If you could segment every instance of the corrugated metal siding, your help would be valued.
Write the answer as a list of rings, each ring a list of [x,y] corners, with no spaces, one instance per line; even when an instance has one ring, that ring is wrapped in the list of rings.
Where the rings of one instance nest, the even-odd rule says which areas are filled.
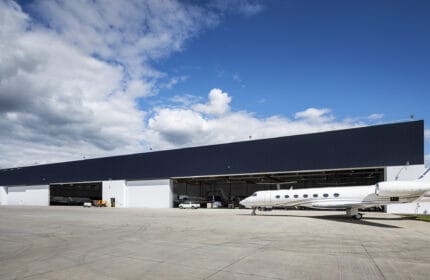
[[[153,179],[190,176],[270,172],[368,167],[404,165],[408,160],[410,164],[424,164],[424,121],[418,121],[408,122],[302,135],[198,147],[94,159],[37,166],[0,170],[0,185],[22,185],[105,180],[110,179]]]

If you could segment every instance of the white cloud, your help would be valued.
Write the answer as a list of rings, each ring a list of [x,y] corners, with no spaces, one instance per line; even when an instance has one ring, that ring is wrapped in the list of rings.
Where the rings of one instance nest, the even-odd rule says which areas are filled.
[[[239,75],[238,73],[234,73],[233,75],[233,79],[232,77],[233,81],[234,81],[238,83],[241,83],[242,81],[242,80]]]
[[[2,143],[1,154],[1,161],[19,161],[17,156],[7,156],[11,153],[16,155],[15,146],[24,152],[27,150],[30,158],[32,151],[48,149],[52,146],[73,147],[78,150],[92,150],[84,146],[94,147],[91,155],[104,151],[114,152],[116,147],[122,147],[127,151],[139,143],[139,134],[129,134],[129,130],[138,131],[142,129],[143,113],[134,108],[133,98],[121,91],[122,71],[120,67],[107,64],[84,54],[77,49],[65,43],[54,34],[47,32],[28,33],[21,29],[20,36],[13,39],[1,36],[0,41],[8,40],[8,44],[1,47],[0,60],[7,63],[0,64],[1,79],[0,88],[0,129],[9,133],[2,133],[0,137]]]
[[[425,155],[425,164],[426,168],[430,168],[430,154],[426,154],[428,155]]]
[[[169,101],[179,104],[183,106],[189,106],[196,103],[202,99],[200,98],[202,97],[189,94],[186,94],[182,95],[176,95],[169,99]]]
[[[335,120],[329,109],[310,108],[302,112],[296,112],[296,119],[290,119],[280,116],[273,116],[266,118],[259,118],[247,111],[231,111],[229,105],[231,98],[228,94],[219,89],[212,89],[209,94],[209,103],[194,105],[187,104],[180,108],[158,108],[150,118],[148,128],[144,131],[146,141],[155,149],[161,149],[212,144],[247,140],[249,136],[256,139],[299,134],[331,130],[366,125],[361,122],[353,122],[346,120]],[[219,103],[224,110],[215,110],[216,106],[212,106],[216,97],[224,101]],[[215,111],[223,114],[206,114]]]
[[[247,3],[239,7],[239,12],[246,16],[252,16],[259,13],[263,10],[263,6],[259,4],[251,4]]]
[[[295,113],[294,117],[299,120],[303,120],[317,122],[324,122],[333,120],[334,118],[331,114],[331,110],[326,108],[319,109],[315,108],[309,108],[305,110],[300,112]]]
[[[215,25],[218,21],[217,15],[200,7],[188,5],[174,0],[166,0],[162,1],[154,0],[143,1],[131,0],[126,2],[105,0],[87,1],[63,1],[40,1],[31,9],[42,17],[64,40],[75,45],[82,51],[109,61],[114,61],[126,67],[128,74],[133,79],[139,78],[143,75],[148,78],[157,78],[164,75],[150,66],[149,62],[169,55],[174,51],[180,51],[184,41],[198,33],[201,29]]]
[[[194,111],[186,109],[173,109],[166,108],[157,110],[155,116],[148,121],[148,128],[163,137],[164,142],[180,146],[187,145],[193,142],[193,138],[195,139],[197,135],[201,135],[204,131],[208,129],[206,121],[201,114]],[[157,142],[151,141],[152,145],[150,146],[159,146]]]
[[[166,83],[162,85],[162,87],[167,89],[171,89],[177,84],[180,82],[183,82],[187,80],[187,76],[177,76],[179,77],[174,77],[170,78],[170,80]]]
[[[170,77],[152,66],[154,62],[182,49],[185,41],[196,36],[201,31],[215,26],[227,14],[239,10],[249,14],[257,12],[259,6],[245,0],[224,4],[224,9],[214,8],[211,4],[186,2],[174,0],[120,1],[105,0],[59,1],[36,1],[26,6],[26,13],[13,0],[0,0],[0,130],[0,167],[8,167],[37,162],[41,163],[143,151],[142,147],[152,143],[144,138],[152,132],[150,123],[145,122],[146,112],[141,111],[137,100],[157,94],[160,88],[171,88],[187,78],[183,76]],[[167,113],[171,113],[170,122],[183,116],[193,122],[181,122],[187,126],[176,125],[176,134],[180,139],[181,129],[188,127],[198,131],[200,112],[208,114],[221,114],[228,111],[230,99],[221,93],[213,96],[209,103],[196,105],[202,110],[189,112],[167,112],[160,109],[155,111],[161,116],[156,121],[161,132],[174,131],[174,127],[168,125]],[[196,104],[199,100],[192,100],[190,104]]]
[[[0,130],[0,167],[24,165],[35,162],[41,163],[126,153],[141,151],[145,141],[143,133],[146,113],[138,109],[137,99],[157,93],[157,82],[160,77],[166,78],[166,74],[158,71],[151,66],[151,62],[181,49],[185,40],[194,36],[201,30],[217,23],[217,14],[199,7],[172,0],[159,1],[39,1],[28,6],[30,11],[37,14],[37,19],[22,11],[20,6],[12,1],[0,1]],[[170,87],[178,83],[171,78]]]
[[[231,97],[227,94],[229,93],[222,92],[222,90],[215,88],[210,91],[209,96],[209,102],[205,104],[197,104],[193,106],[193,110],[200,112],[210,115],[220,115],[224,114],[229,111],[230,108],[229,104],[231,101]]]
[[[375,113],[368,116],[369,121],[370,120],[379,120],[383,118],[384,116],[384,114],[379,113]]]
[[[430,141],[430,129],[426,129],[424,132],[425,139],[426,141]]]
[[[244,84],[242,79],[241,78],[238,73],[234,73],[232,79],[232,80],[238,84],[243,88],[245,87],[245,84]]]
[[[225,12],[236,13],[240,15],[247,16],[251,16],[255,15],[259,13],[264,9],[263,5],[259,3],[261,1],[247,0],[215,0],[210,2],[210,5],[215,8],[220,10],[221,12]]]

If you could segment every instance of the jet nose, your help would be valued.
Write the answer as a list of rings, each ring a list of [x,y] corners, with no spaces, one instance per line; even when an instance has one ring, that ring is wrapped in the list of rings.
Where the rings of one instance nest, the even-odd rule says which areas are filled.
[[[245,207],[247,207],[248,202],[247,204],[247,198],[244,199],[239,202],[239,204]]]

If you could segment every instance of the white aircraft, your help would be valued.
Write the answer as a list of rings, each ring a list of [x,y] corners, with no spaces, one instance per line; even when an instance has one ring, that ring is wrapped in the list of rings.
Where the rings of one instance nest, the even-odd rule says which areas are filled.
[[[411,181],[387,181],[368,186],[311,188],[300,189],[257,191],[239,203],[247,208],[252,208],[252,214],[255,215],[256,210],[269,209],[273,207],[286,206],[301,206],[319,209],[346,209],[347,216],[352,217],[358,220],[362,218],[362,214],[358,212],[360,208],[366,208],[396,203],[408,203],[417,200],[430,190],[430,167],[417,180]]]

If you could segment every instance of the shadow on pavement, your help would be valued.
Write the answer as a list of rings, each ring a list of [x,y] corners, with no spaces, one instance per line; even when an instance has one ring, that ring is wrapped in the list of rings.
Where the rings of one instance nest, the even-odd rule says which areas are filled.
[[[301,215],[287,214],[276,214],[278,215],[270,214],[266,214],[267,212],[263,214],[257,214],[256,217],[258,216],[262,217],[266,216],[277,217],[299,217],[304,218],[317,219],[333,221],[353,224],[369,226],[385,228],[402,228],[402,227],[369,221],[370,220],[384,220],[388,221],[393,220],[406,220],[410,218],[405,217],[394,217],[396,218],[390,217],[385,218],[379,217],[370,217],[366,218],[365,213],[362,220],[356,220],[345,215],[334,215],[312,216]],[[251,214],[238,214],[241,215],[246,215],[251,216]]]

